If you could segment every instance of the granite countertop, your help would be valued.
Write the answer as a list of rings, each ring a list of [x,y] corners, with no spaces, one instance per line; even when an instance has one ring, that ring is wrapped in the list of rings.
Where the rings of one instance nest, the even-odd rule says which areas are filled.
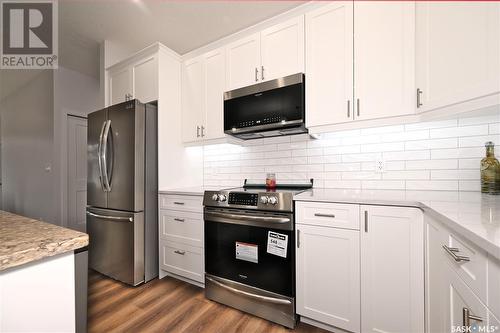
[[[222,189],[219,187],[209,187],[199,186],[197,187],[173,188],[161,189],[159,191],[160,194],[183,195],[190,195],[201,196],[203,195],[205,191],[217,191]]]
[[[0,271],[32,262],[44,258],[72,251],[87,246],[89,239],[87,234],[22,216],[3,211],[0,211]]]
[[[453,231],[465,238],[500,261],[500,196],[495,196],[473,192],[424,191],[361,190],[323,189],[313,189],[294,196],[295,201],[309,201],[382,205],[414,207],[423,209],[425,213],[449,227]]]

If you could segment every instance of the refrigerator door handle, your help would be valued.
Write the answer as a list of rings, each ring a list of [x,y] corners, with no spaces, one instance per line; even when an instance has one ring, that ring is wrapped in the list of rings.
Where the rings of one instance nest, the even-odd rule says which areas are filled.
[[[87,211],[87,215],[98,218],[110,220],[120,221],[124,221],[133,222],[133,217],[126,217],[114,216],[110,216],[93,213],[89,211]]]
[[[108,159],[107,149],[109,134],[110,134],[111,120],[107,120],[106,125],[104,130],[102,146],[102,158],[104,166],[102,167],[105,188],[107,192],[111,191],[110,179],[110,175],[108,172],[108,164],[107,157]],[[113,156],[111,156],[110,168],[112,171],[113,165]],[[111,142],[112,144],[112,140],[111,138]]]
[[[106,125],[106,121],[104,121],[102,125],[102,126],[99,138],[98,153],[98,160],[99,174],[99,178],[101,186],[101,189],[106,193],[106,189],[104,185],[103,174],[103,159],[102,155],[103,141],[103,137]]]

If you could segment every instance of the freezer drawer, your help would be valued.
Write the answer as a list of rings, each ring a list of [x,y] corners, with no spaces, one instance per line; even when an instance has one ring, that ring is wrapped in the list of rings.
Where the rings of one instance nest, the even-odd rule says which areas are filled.
[[[89,235],[89,267],[103,274],[128,284],[132,285],[136,285],[144,281],[144,212],[134,213],[104,209],[93,208],[87,207],[87,231]]]

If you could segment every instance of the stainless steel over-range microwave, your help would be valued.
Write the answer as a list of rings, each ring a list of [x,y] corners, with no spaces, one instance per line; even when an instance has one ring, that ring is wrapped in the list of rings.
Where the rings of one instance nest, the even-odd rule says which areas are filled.
[[[264,82],[230,91],[224,93],[224,132],[241,139],[254,139],[258,138],[307,133],[305,126],[305,77],[303,72],[289,76]]]

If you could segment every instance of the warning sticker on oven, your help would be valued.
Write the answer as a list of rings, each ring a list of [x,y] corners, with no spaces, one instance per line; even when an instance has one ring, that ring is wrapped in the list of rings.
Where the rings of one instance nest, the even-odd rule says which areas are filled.
[[[279,256],[285,258],[287,257],[287,255],[288,235],[269,231],[268,234],[267,249],[267,253],[268,253]]]
[[[244,260],[249,262],[258,263],[258,246],[259,245],[240,242],[236,242],[236,259]]]

